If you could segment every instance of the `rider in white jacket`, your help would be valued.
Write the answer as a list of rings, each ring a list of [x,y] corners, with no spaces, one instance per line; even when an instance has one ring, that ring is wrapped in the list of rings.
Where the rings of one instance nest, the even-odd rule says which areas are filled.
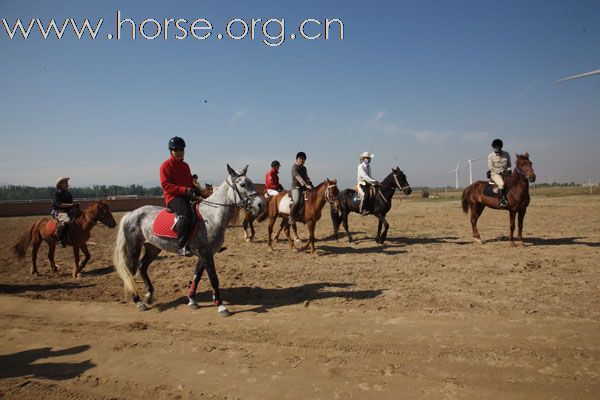
[[[357,189],[359,196],[360,200],[360,204],[359,211],[363,216],[369,213],[369,211],[365,209],[365,204],[368,204],[369,196],[369,190],[370,186],[379,183],[371,177],[371,173],[370,162],[374,155],[368,152],[363,152],[359,157],[360,162],[357,168]]]

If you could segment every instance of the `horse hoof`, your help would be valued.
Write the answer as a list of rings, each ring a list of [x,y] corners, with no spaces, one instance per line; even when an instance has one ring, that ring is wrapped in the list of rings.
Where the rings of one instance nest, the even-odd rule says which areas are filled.
[[[144,303],[140,302],[139,302],[135,304],[137,305],[136,306],[138,310],[139,311],[146,311],[147,309],[146,305]]]
[[[190,302],[189,304],[188,302],[188,307],[192,310],[196,310],[200,308],[198,304],[195,302]]]
[[[146,303],[151,304],[152,304],[153,300],[153,296],[152,293],[147,293],[144,298],[145,298]]]
[[[219,305],[218,308],[218,315],[222,317],[228,317],[232,315],[234,315],[223,305]]]
[[[475,243],[482,244],[484,244],[484,241],[479,238],[475,238]]]

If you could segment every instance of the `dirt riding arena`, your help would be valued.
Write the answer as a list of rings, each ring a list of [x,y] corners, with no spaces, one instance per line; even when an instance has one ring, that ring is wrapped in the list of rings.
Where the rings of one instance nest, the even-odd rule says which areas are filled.
[[[525,246],[514,247],[500,238],[508,234],[508,213],[486,209],[478,225],[485,244],[475,244],[471,238],[471,228],[457,201],[412,198],[394,200],[387,243],[381,246],[374,243],[376,219],[351,214],[350,226],[357,244],[329,239],[332,230],[327,207],[317,226],[317,256],[295,253],[281,240],[269,254],[265,240],[266,224],[258,224],[255,243],[243,242],[241,227],[230,228],[226,237],[227,250],[215,256],[224,299],[235,314],[228,318],[219,317],[210,302],[209,284],[205,275],[200,284],[201,309],[192,311],[185,304],[186,287],[193,273],[193,260],[165,255],[149,268],[155,284],[155,303],[149,311],[139,313],[133,304],[124,301],[123,284],[112,268],[112,248],[117,230],[95,227],[90,242],[92,259],[79,280],[71,278],[71,250],[56,250],[61,274],[53,275],[41,249],[40,277],[29,277],[29,265],[20,265],[10,253],[10,245],[36,217],[0,218],[0,399],[92,399],[415,399],[598,399],[600,388],[600,196],[533,197],[525,221]]]

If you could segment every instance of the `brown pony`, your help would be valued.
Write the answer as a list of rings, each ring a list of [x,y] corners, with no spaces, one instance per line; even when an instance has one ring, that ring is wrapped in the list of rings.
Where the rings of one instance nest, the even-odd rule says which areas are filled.
[[[530,201],[529,190],[529,182],[534,182],[536,178],[528,153],[521,155],[516,155],[515,167],[512,173],[507,179],[508,190],[507,197],[509,207],[500,207],[498,197],[484,194],[484,190],[489,183],[485,181],[478,181],[465,188],[462,194],[462,208],[465,214],[470,208],[470,218],[473,231],[473,236],[477,242],[482,243],[479,233],[476,226],[478,219],[486,206],[495,209],[505,210],[509,211],[510,223],[510,234],[509,239],[513,245],[515,245],[513,236],[515,227],[515,216],[518,215],[518,240],[523,244],[522,234],[523,222],[526,211]]]
[[[90,255],[86,243],[90,236],[90,232],[95,225],[100,223],[111,228],[115,227],[116,223],[109,209],[108,204],[103,201],[98,201],[93,203],[82,211],[78,217],[71,223],[68,232],[68,244],[72,246],[75,262],[73,270],[73,277],[76,278],[78,274],[84,267],[90,259]],[[55,225],[55,220],[48,217],[42,217],[27,230],[13,247],[13,250],[19,260],[23,260],[30,243],[32,243],[32,262],[31,275],[39,275],[36,262],[38,250],[43,240],[49,245],[48,257],[53,271],[57,272],[57,266],[54,260],[55,247],[58,240],[54,233]],[[84,253],[84,259],[79,264],[79,253],[80,249]]]
[[[308,226],[309,236],[308,241],[304,247],[297,250],[301,251],[306,250],[310,245],[312,254],[315,254],[315,249],[314,242],[315,238],[314,234],[316,223],[321,218],[321,211],[325,204],[329,202],[332,207],[339,208],[339,190],[337,187],[337,179],[332,180],[326,179],[312,190],[305,191],[304,212],[297,221],[304,223]],[[273,251],[272,244],[272,234],[274,225],[278,216],[284,219],[282,223],[287,238],[291,248],[295,248],[294,243],[290,235],[290,226],[288,222],[288,214],[279,213],[279,204],[284,197],[289,195],[286,191],[277,195],[272,197],[268,204],[268,215],[269,219],[268,232],[268,242],[269,250]]]

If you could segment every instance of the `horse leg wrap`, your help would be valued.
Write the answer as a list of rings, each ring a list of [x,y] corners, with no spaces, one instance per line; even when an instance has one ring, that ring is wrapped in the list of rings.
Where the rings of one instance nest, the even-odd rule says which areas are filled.
[[[197,287],[199,281],[199,277],[196,273],[194,276],[194,278],[189,284],[188,297],[190,298],[194,298],[196,293]]]

